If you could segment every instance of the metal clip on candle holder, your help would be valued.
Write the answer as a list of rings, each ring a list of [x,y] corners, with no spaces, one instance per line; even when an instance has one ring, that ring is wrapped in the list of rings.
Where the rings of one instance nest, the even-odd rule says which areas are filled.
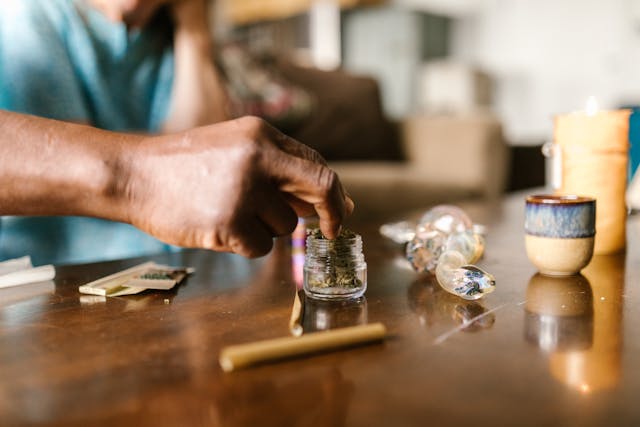
[[[415,271],[433,273],[441,287],[448,292],[468,300],[476,300],[495,290],[495,277],[473,264],[481,258],[485,246],[482,226],[474,225],[464,211],[458,207],[447,205],[439,205],[426,212],[414,228],[407,221],[383,225],[380,230],[381,234],[399,243],[406,243],[406,257]]]

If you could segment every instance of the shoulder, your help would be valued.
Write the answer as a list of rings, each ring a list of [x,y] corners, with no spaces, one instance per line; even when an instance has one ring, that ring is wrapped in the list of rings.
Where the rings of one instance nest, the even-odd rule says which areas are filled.
[[[62,21],[67,14],[74,10],[75,6],[73,0],[2,0],[0,3],[0,20],[6,23],[20,24],[26,22],[36,22],[40,23],[49,22],[53,23]]]
[[[32,31],[36,28],[40,33],[53,28],[63,29],[70,15],[74,13],[76,7],[74,0],[0,0],[0,25],[4,31],[10,31],[13,35]]]
[[[63,37],[66,27],[67,17],[73,5],[72,0],[0,0],[0,55],[11,59],[11,61],[17,64],[25,61],[30,63],[42,61],[53,54],[52,47],[63,44]]]
[[[70,30],[67,24],[74,9],[74,2],[70,0],[0,0],[0,108],[53,118],[81,120],[86,116],[76,107],[79,89],[69,58],[66,33]]]

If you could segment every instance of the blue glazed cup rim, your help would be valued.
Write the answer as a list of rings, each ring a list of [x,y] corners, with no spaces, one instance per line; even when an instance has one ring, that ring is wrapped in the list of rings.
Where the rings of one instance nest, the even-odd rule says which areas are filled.
[[[547,194],[538,194],[532,195],[526,197],[526,203],[530,204],[551,205],[571,205],[586,204],[595,202],[595,198],[584,196],[568,194],[569,195]]]

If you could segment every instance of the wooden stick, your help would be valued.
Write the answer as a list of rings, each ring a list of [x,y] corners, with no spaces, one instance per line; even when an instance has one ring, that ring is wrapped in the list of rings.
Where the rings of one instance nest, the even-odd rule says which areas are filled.
[[[375,323],[308,334],[298,337],[285,337],[226,347],[220,353],[219,362],[223,370],[228,372],[260,363],[325,351],[382,340],[386,337],[386,327],[380,323]]]
[[[305,296],[303,288],[296,291],[292,308],[292,311],[289,323],[289,328],[290,332],[293,336],[298,337],[303,334],[304,303]]]

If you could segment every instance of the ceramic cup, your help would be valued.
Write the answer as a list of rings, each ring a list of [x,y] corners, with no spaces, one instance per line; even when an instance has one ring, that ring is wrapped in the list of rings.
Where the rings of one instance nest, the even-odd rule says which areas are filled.
[[[525,219],[525,240],[527,254],[530,260],[542,274],[556,276],[563,276],[576,274],[590,262],[593,253],[595,230],[596,202],[594,198],[570,195],[533,195],[526,198]]]

